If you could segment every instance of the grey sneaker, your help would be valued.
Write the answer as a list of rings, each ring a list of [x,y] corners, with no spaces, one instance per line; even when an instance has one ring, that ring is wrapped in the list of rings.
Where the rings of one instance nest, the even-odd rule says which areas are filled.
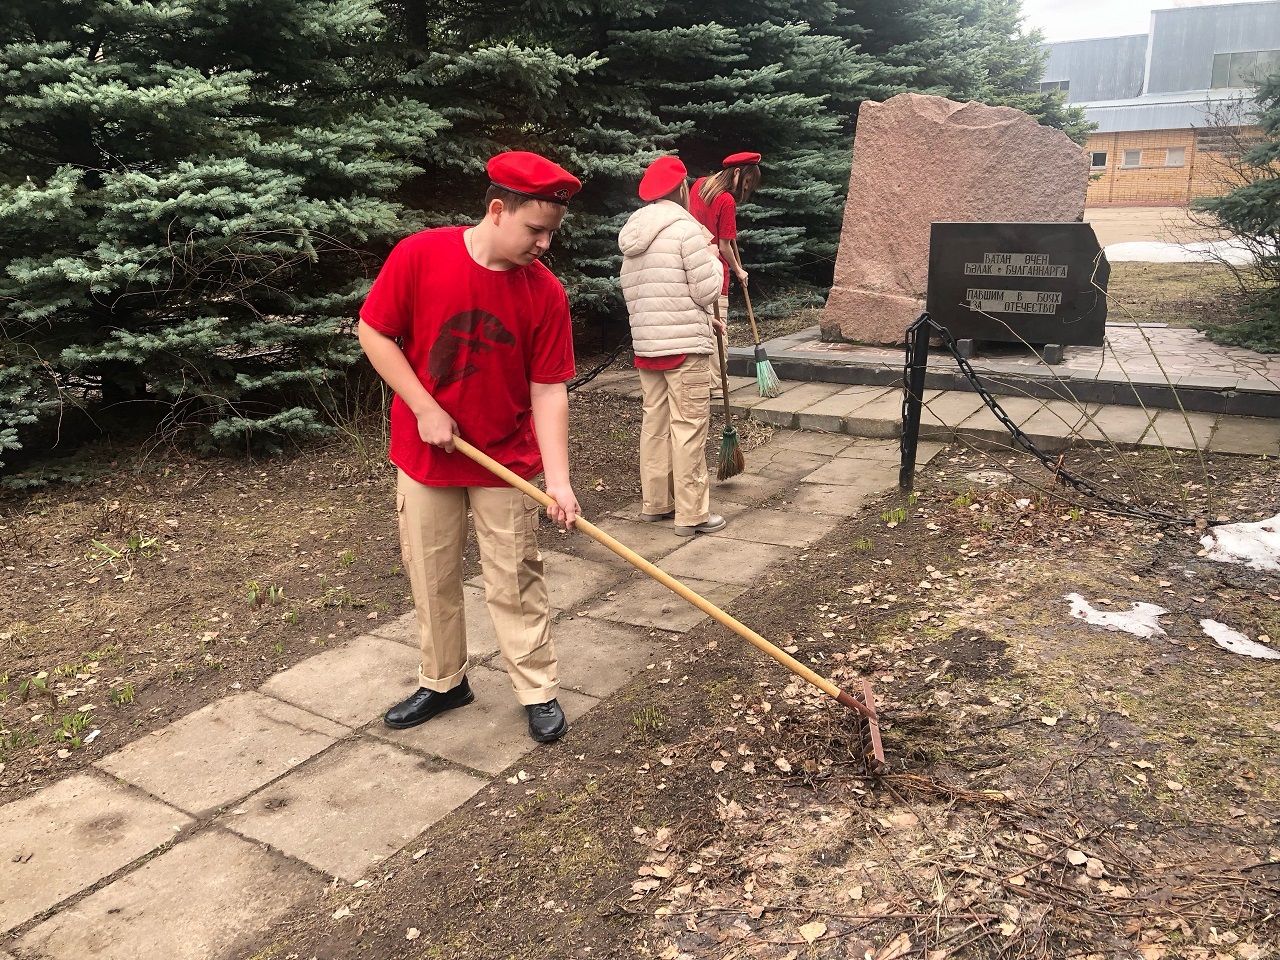
[[[723,516],[711,514],[705,522],[692,526],[685,526],[677,525],[673,526],[673,530],[676,535],[684,537],[691,537],[701,533],[712,533],[724,529],[728,523]]]

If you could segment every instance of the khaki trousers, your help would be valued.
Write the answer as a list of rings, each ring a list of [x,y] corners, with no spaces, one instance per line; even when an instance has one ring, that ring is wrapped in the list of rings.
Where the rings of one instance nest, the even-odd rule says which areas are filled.
[[[705,355],[689,355],[680,367],[667,371],[639,370],[643,399],[643,416],[640,446],[640,465],[644,514],[663,514],[674,509],[676,525],[692,526],[705,522],[710,516],[706,446],[710,416],[710,358]]]
[[[410,579],[418,624],[421,655],[419,686],[444,693],[465,678],[468,660],[462,574],[468,505],[472,513],[480,550],[487,607],[494,626],[502,657],[521,705],[543,703],[558,696],[558,665],[550,635],[548,594],[536,534],[539,518],[538,504],[512,488],[432,487],[419,484],[400,470],[397,485],[397,511],[404,564]]]

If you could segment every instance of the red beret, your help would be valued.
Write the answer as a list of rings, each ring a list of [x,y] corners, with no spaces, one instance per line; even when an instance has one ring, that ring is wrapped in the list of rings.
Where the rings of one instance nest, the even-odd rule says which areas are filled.
[[[664,156],[655,160],[646,170],[639,185],[638,193],[641,200],[652,201],[671,193],[686,179],[688,172],[681,160],[673,156]]]
[[[723,166],[727,168],[736,166],[755,165],[760,163],[761,159],[761,154],[756,152],[741,152],[728,155],[723,162]]]
[[[581,189],[582,183],[562,167],[539,155],[524,151],[508,151],[495,156],[488,161],[486,168],[492,185],[517,194],[539,200],[564,205]]]

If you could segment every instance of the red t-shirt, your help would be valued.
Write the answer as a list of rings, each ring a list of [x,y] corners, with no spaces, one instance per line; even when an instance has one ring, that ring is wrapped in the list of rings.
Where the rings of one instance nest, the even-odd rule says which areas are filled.
[[[637,369],[656,371],[667,371],[678,368],[687,358],[687,354],[677,354],[658,357],[646,357],[636,356],[633,363]]]
[[[490,270],[473,261],[463,240],[464,226],[422,231],[401,241],[388,256],[360,312],[361,319],[378,332],[400,340],[405,356],[429,394],[457,423],[461,436],[524,478],[531,479],[543,470],[532,419],[530,383],[561,383],[573,378],[575,367],[568,302],[562,285],[540,261],[507,271]],[[390,460],[417,482],[432,486],[504,486],[503,482],[459,453],[450,454],[421,440],[412,410],[396,395],[391,408]]]
[[[712,235],[712,239],[723,266],[724,276],[722,294],[728,295],[730,271],[728,262],[719,252],[718,242],[722,239],[732,240],[737,238],[736,217],[736,201],[731,193],[727,191],[720,193],[708,204],[701,198],[701,190],[707,178],[700,178],[691,186],[690,205],[690,212]]]

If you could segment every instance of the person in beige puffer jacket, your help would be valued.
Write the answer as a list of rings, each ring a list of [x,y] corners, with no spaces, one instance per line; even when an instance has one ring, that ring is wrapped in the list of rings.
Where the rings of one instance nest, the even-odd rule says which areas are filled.
[[[628,310],[635,354],[644,398],[640,456],[643,506],[640,518],[651,523],[674,518],[676,533],[685,537],[724,528],[725,518],[711,513],[705,449],[710,419],[711,357],[716,349],[716,323],[711,310],[722,284],[722,266],[711,245],[711,237],[688,210],[687,170],[676,157],[661,157],[648,167],[637,192],[648,203],[631,215],[618,237],[622,254],[621,283]]]

